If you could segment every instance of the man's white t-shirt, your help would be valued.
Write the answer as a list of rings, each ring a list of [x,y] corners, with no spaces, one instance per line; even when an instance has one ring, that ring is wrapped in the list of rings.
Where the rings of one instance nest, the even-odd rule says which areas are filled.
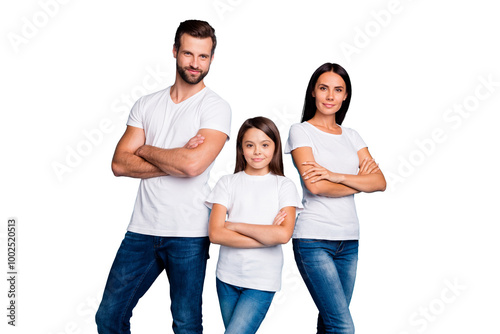
[[[208,236],[208,228],[209,210],[203,203],[210,192],[210,188],[207,183],[213,163],[200,175],[195,177],[184,177],[162,176],[141,180],[131,220],[127,231],[156,236],[193,237],[201,237]],[[170,87],[163,90],[140,98],[134,105],[130,113],[127,125],[144,129],[146,138],[146,144],[161,148],[178,148],[183,146],[202,129],[212,129],[226,133],[229,139],[231,118],[231,110],[229,104],[207,87],[189,98],[177,104],[173,102],[170,96]]]
[[[293,238],[298,238],[332,240],[359,240],[359,224],[353,195],[336,198],[312,194],[305,186],[301,178],[301,183],[303,191],[303,201],[304,209],[297,218]],[[355,130],[341,126],[342,131],[341,135],[331,134],[320,130],[308,122],[303,122],[292,125],[284,152],[289,153],[299,147],[311,147],[316,162],[323,167],[333,172],[347,174],[357,174],[359,167],[359,159],[357,152],[367,145]]]
[[[269,173],[263,176],[248,175],[243,171],[235,174],[222,176],[207,199],[206,204],[211,208],[213,204],[220,204],[226,207],[228,216],[227,220],[233,222],[267,225],[271,225],[280,209],[290,206],[296,207],[298,212],[302,207],[300,197],[294,182],[287,178]],[[217,278],[225,283],[241,287],[266,291],[279,291],[281,286],[281,274],[283,263],[283,257],[281,245],[261,248],[236,248],[224,246],[220,246],[219,256],[216,273]]]

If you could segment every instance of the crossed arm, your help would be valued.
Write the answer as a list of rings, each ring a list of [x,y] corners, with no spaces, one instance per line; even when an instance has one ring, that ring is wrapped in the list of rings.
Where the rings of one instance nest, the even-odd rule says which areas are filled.
[[[220,204],[213,204],[209,224],[209,238],[212,243],[239,248],[255,248],[273,246],[279,244],[284,244],[288,242],[292,236],[295,223],[295,207],[284,207],[275,217],[272,225],[262,225],[256,224],[238,223],[226,221],[226,215],[227,211],[226,207]]]
[[[386,187],[386,182],[382,172],[371,156],[367,148],[360,149],[357,153],[360,163],[358,175],[345,174],[337,173],[330,171],[316,163],[312,151],[311,147],[300,147],[292,151],[292,156],[295,164],[307,189],[313,194],[331,197],[341,197],[350,195],[361,192],[367,192],[384,191]]]
[[[170,149],[166,149],[145,145],[145,134],[143,129],[127,125],[127,129],[117,145],[113,158],[112,165],[112,169],[115,176],[126,176],[136,178],[150,178],[160,176],[170,175],[178,177],[191,177],[199,175],[204,172],[209,165],[213,162],[222,149],[227,138],[227,135],[217,130],[205,129],[200,129],[197,135],[189,140],[184,147]]]

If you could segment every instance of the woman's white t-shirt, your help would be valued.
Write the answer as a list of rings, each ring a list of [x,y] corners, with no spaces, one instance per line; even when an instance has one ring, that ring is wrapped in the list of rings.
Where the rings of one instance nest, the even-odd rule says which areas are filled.
[[[301,178],[301,183],[303,191],[303,201],[304,209],[299,215],[296,222],[293,238],[298,238],[332,240],[359,240],[359,224],[353,195],[336,198],[312,194],[305,186]],[[359,167],[358,151],[367,145],[355,130],[341,126],[342,131],[341,135],[331,134],[320,130],[308,122],[303,122],[292,125],[285,148],[285,153],[290,153],[295,149],[301,147],[311,147],[316,162],[323,167],[333,172],[347,174],[357,174]]]
[[[301,200],[295,185],[290,179],[269,173],[263,176],[249,175],[242,171],[234,174],[222,176],[206,200],[206,205],[211,208],[213,204],[219,204],[226,207],[228,216],[227,220],[232,222],[267,225],[271,225],[275,217],[282,208],[291,206],[302,209]],[[281,274],[283,263],[283,257],[281,245],[261,248],[236,248],[224,246],[220,246],[219,256],[216,273],[217,278],[225,283],[241,287],[269,291],[279,291],[281,286]]]

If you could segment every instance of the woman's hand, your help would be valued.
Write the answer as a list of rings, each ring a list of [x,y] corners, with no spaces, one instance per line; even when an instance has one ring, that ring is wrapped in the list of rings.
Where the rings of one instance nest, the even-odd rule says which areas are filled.
[[[301,165],[308,166],[312,166],[301,175],[305,181],[309,179],[312,184],[321,180],[326,180],[335,183],[340,183],[344,181],[345,177],[343,174],[336,173],[332,172],[321,166],[317,163],[313,161],[306,161]]]
[[[366,175],[370,174],[375,173],[380,170],[379,166],[378,165],[375,161],[374,159],[366,157],[361,161],[358,173],[358,175]]]

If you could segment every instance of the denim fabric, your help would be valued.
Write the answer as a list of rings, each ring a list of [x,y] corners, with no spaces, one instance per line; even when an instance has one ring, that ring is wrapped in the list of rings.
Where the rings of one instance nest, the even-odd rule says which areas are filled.
[[[171,309],[173,321],[172,327],[175,334],[187,334],[202,333],[202,293],[209,247],[210,243],[208,237],[193,238],[175,237],[159,237],[127,232],[118,251],[110,271],[101,303],[95,317],[99,334],[118,334],[130,333],[130,320],[133,308],[165,268],[169,280],[170,286]]]
[[[339,241],[308,239],[293,239],[293,245],[295,260],[306,285],[319,311],[317,330],[317,334],[330,333],[337,333],[348,334],[354,333],[354,326],[349,309],[355,281],[358,256],[358,240]]]
[[[225,328],[225,334],[252,334],[256,333],[264,318],[272,302],[275,292],[264,291],[238,287],[223,282],[217,279],[216,284],[220,307]]]

